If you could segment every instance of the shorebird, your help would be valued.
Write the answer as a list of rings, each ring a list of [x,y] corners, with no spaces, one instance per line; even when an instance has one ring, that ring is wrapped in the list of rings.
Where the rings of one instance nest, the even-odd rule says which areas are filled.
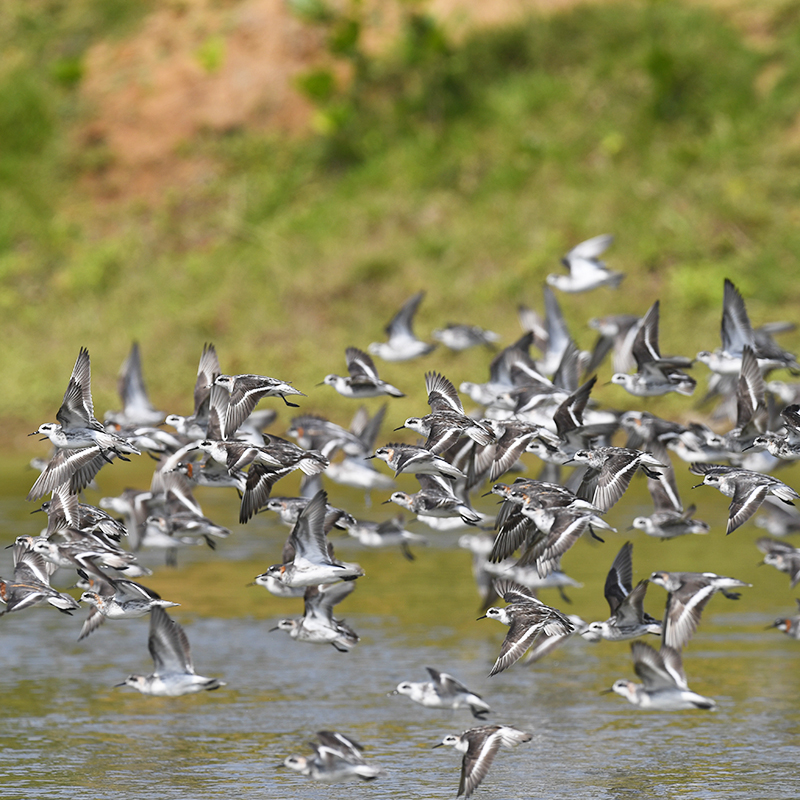
[[[800,513],[795,507],[786,505],[771,496],[767,496],[754,521],[756,526],[765,530],[771,535],[780,537],[800,531]]]
[[[624,277],[622,273],[609,270],[603,261],[598,258],[613,241],[613,235],[605,234],[586,240],[570,250],[562,259],[562,264],[569,270],[569,275],[549,274],[546,279],[547,284],[565,292],[572,293],[589,291],[602,286],[618,287]]]
[[[608,446],[591,449],[578,450],[570,460],[589,466],[577,494],[591,503],[605,513],[620,499],[629,485],[634,474],[640,469],[649,477],[658,477],[666,466],[648,453],[627,448]]]
[[[469,729],[458,735],[448,735],[434,747],[451,746],[463,754],[461,773],[457,797],[463,796],[469,798],[485,778],[501,745],[509,748],[532,740],[531,734],[506,725],[488,725]]]
[[[690,690],[683,669],[680,651],[663,644],[659,651],[642,642],[633,642],[631,648],[636,675],[642,680],[642,684],[637,684],[627,680],[617,680],[608,692],[612,691],[626,698],[631,704],[646,710],[658,710],[669,711],[691,709],[713,709],[717,706],[714,700],[702,696]]]
[[[12,581],[6,581],[0,578],[0,601],[7,605],[0,615],[23,610],[39,603],[46,602],[63,613],[69,614],[80,606],[71,596],[59,592],[50,586],[50,578],[57,567],[44,559],[42,555],[31,550],[24,543],[15,543],[13,547],[14,577]]]
[[[341,782],[352,779],[373,780],[384,774],[383,768],[373,765],[367,764],[363,757],[363,746],[339,733],[328,731],[318,731],[316,735],[320,743],[309,743],[314,752],[313,757],[299,756],[288,756],[282,765],[318,781],[328,783]]]
[[[387,395],[394,397],[405,397],[404,393],[392,385],[380,379],[372,359],[369,355],[354,347],[348,347],[345,352],[348,371],[349,375],[344,377],[334,374],[328,374],[321,383],[331,386],[342,396],[355,399],[368,398]]]
[[[424,447],[437,455],[447,450],[455,444],[462,435],[466,435],[481,446],[486,446],[495,439],[493,431],[486,425],[467,416],[464,412],[463,406],[453,385],[445,376],[434,372],[430,372],[425,375],[426,386],[431,413],[423,417],[409,417],[400,428],[406,427],[428,437]]]
[[[156,607],[166,608],[179,606],[179,604],[164,600],[155,592],[133,581],[126,579],[116,579],[83,572],[82,576],[91,588],[81,594],[80,600],[92,606],[81,630],[78,640],[84,639],[100,626],[107,619],[128,619],[142,617]]]
[[[756,542],[756,546],[764,555],[763,564],[770,565],[790,576],[792,590],[800,581],[800,550],[786,542],[765,537],[760,537]]]
[[[679,495],[674,469],[664,446],[659,442],[655,442],[650,446],[655,458],[667,466],[658,477],[648,477],[647,485],[654,504],[654,512],[648,516],[638,516],[631,522],[631,527],[644,531],[647,535],[663,539],[670,539],[689,534],[707,534],[710,528],[707,523],[692,518],[697,506],[693,505],[684,510]]]
[[[423,682],[401,682],[391,694],[400,694],[405,695],[415,702],[423,706],[430,708],[469,709],[475,718],[483,720],[490,711],[490,706],[478,695],[471,691],[463,684],[451,675],[426,666],[431,680]]]
[[[124,459],[126,454],[142,454],[126,439],[109,432],[105,428],[95,417],[91,392],[91,368],[88,350],[82,347],[76,360],[60,407],[56,415],[57,423],[43,423],[31,435],[41,434],[48,438],[55,447],[70,450],[98,447],[104,455],[111,452]]]
[[[715,592],[721,592],[726,598],[734,600],[739,599],[740,593],[729,590],[750,585],[742,581],[713,573],[679,572],[667,572],[661,571],[651,573],[650,582],[660,586],[668,592],[662,634],[664,644],[678,651],[682,650],[697,628],[703,610]]]
[[[483,329],[476,325],[450,323],[446,327],[432,331],[432,337],[450,349],[459,352],[474,346],[486,346],[490,348],[500,339],[499,335],[489,330]]]
[[[231,437],[252,412],[261,398],[279,396],[287,406],[297,408],[297,404],[291,402],[286,399],[287,395],[305,396],[304,393],[295,388],[288,382],[271,377],[254,374],[246,374],[230,375],[220,374],[215,378],[213,385],[222,387],[230,393],[224,426],[224,432]]]
[[[155,409],[149,398],[143,378],[141,359],[138,342],[134,341],[128,356],[121,366],[117,386],[118,392],[123,404],[123,410],[118,412],[108,411],[104,416],[105,421],[115,423],[121,426],[157,426],[165,420],[165,413]]]
[[[193,395],[194,407],[193,413],[187,417],[175,414],[166,415],[165,423],[172,426],[182,435],[197,439],[206,438],[210,435],[208,431],[211,390],[217,377],[222,373],[214,344],[206,343],[203,348],[199,362]]]
[[[451,482],[437,475],[417,474],[416,477],[420,485],[420,490],[412,495],[401,491],[393,492],[387,502],[393,502],[419,516],[426,517],[448,517],[453,518],[460,517],[465,524],[476,524],[481,521],[482,517],[472,509],[470,505],[455,494]]]
[[[144,694],[159,696],[179,696],[204,690],[215,690],[226,684],[222,681],[198,675],[194,671],[188,639],[182,627],[160,607],[154,607],[150,613],[150,628],[148,642],[148,648],[154,663],[154,672],[148,676],[132,675],[116,686],[129,686]]]
[[[328,543],[324,528],[326,515],[327,495],[324,491],[319,491],[304,507],[298,516],[288,541],[294,551],[293,559],[283,563],[270,566],[266,574],[274,577],[282,583],[293,588],[353,580],[363,575],[363,570],[357,565],[349,566],[334,562],[329,555]]]
[[[395,478],[401,473],[428,474],[457,479],[465,477],[464,472],[442,457],[424,447],[401,443],[391,443],[380,447],[375,450],[374,456],[386,462],[389,467],[395,470]]]
[[[792,617],[776,619],[768,628],[777,628],[792,639],[800,640],[800,613],[799,613]],[[798,607],[798,613],[800,610],[800,599],[796,600]]]
[[[588,323],[590,327],[598,332],[598,338],[593,348],[591,356],[585,370],[586,374],[591,374],[596,371],[608,353],[612,350],[612,367],[613,373],[627,373],[635,364],[632,352],[633,341],[638,331],[641,320],[637,315],[619,314],[590,319]]]
[[[644,317],[633,341],[632,354],[637,364],[637,372],[633,374],[615,373],[610,382],[621,386],[632,395],[642,397],[658,396],[671,392],[689,396],[694,392],[696,381],[679,369],[691,366],[691,359],[679,357],[661,357],[658,339],[659,313],[659,301],[656,301]]]
[[[594,642],[604,639],[611,641],[620,641],[639,637],[648,634],[660,635],[662,631],[662,624],[644,611],[643,603],[648,583],[645,579],[632,589],[632,542],[626,542],[617,554],[607,576],[604,589],[604,596],[609,605],[610,617],[604,622],[591,622],[581,634],[586,640]]]
[[[694,474],[703,476],[703,481],[693,489],[704,484],[714,486],[723,494],[732,498],[730,505],[726,533],[729,534],[749,519],[758,509],[769,493],[789,505],[794,505],[793,500],[800,497],[796,491],[781,481],[769,475],[749,470],[724,465],[692,463],[689,470]]]
[[[360,638],[346,623],[333,617],[333,606],[338,604],[355,589],[355,583],[337,583],[306,587],[304,595],[304,615],[297,619],[281,619],[273,630],[282,630],[288,632],[292,639],[302,642],[321,644],[330,644],[338,651],[345,652],[357,644]]]
[[[344,521],[348,534],[359,541],[363,546],[377,548],[399,546],[406,560],[414,560],[414,556],[410,549],[409,545],[413,543],[421,545],[427,545],[427,539],[423,536],[406,530],[403,514],[398,515],[382,522],[377,522],[366,520],[354,520],[352,524],[348,519]]]
[[[406,361],[429,353],[437,346],[419,340],[413,332],[413,319],[420,303],[424,296],[424,292],[419,292],[411,297],[395,315],[384,330],[389,337],[386,343],[371,343],[368,348],[369,352],[387,361]]]
[[[515,663],[537,639],[539,633],[543,632],[548,635],[565,634],[571,632],[573,627],[568,618],[559,611],[541,602],[528,590],[520,585],[508,580],[496,580],[495,585],[496,592],[509,604],[503,608],[490,607],[480,619],[492,618],[510,627],[502,645],[500,653],[489,675],[490,677],[503,671]]]
[[[750,322],[743,298],[732,282],[726,278],[724,284],[721,332],[722,347],[712,352],[702,351],[697,354],[697,359],[707,365],[712,371],[721,375],[735,375],[740,372],[742,355],[746,345],[752,348],[762,372],[772,369],[784,367],[795,369],[799,367],[794,356],[781,349],[772,339],[768,332],[763,332],[761,336],[756,336]]]

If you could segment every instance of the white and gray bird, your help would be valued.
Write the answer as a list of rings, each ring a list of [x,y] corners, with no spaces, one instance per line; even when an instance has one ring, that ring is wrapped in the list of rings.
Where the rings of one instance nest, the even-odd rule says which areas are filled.
[[[375,397],[387,395],[393,397],[405,397],[404,393],[389,383],[379,378],[377,370],[371,357],[356,347],[348,347],[345,352],[348,372],[348,376],[341,376],[334,374],[327,375],[323,380],[323,384],[331,386],[341,395],[348,398],[358,399]]]
[[[724,465],[697,463],[692,463],[689,470],[694,474],[703,476],[703,482],[692,488],[696,488],[704,484],[715,487],[723,494],[732,498],[729,507],[729,516],[726,529],[727,534],[738,528],[754,514],[768,495],[772,495],[789,505],[794,505],[794,500],[800,497],[796,491],[778,479],[763,473]]]
[[[423,682],[413,682],[407,681],[401,682],[391,694],[401,694],[407,696],[413,701],[427,708],[469,709],[475,718],[483,720],[490,711],[490,706],[478,695],[471,691],[463,684],[451,675],[426,666],[431,680]]]
[[[569,275],[551,274],[547,276],[547,283],[563,292],[574,293],[589,291],[602,286],[618,287],[624,277],[623,273],[611,271],[599,257],[613,241],[613,235],[603,234],[584,241],[572,248],[562,259],[562,264],[569,270]]]
[[[370,353],[388,361],[404,361],[425,355],[432,351],[437,346],[422,341],[416,337],[413,331],[413,319],[420,303],[424,296],[424,292],[419,292],[411,297],[395,315],[385,329],[389,341],[381,343],[371,343],[368,348]]]
[[[457,735],[447,735],[434,747],[451,746],[463,754],[461,773],[457,797],[463,796],[469,798],[485,778],[501,745],[510,748],[529,741],[533,738],[530,733],[505,725],[489,725],[472,728]]]
[[[284,766],[317,781],[328,783],[335,783],[355,779],[370,781],[384,775],[384,770],[379,766],[367,763],[363,757],[363,745],[339,733],[330,731],[317,731],[318,743],[309,743],[314,752],[314,756],[289,756],[283,761]]]
[[[215,690],[226,684],[218,679],[197,675],[193,666],[189,642],[183,628],[160,607],[154,607],[150,613],[150,628],[148,642],[148,648],[154,663],[154,672],[148,676],[130,675],[119,686],[129,686],[144,694],[173,697],[208,690]]]
[[[713,709],[717,706],[714,700],[702,696],[690,690],[684,673],[680,651],[663,644],[659,651],[644,642],[633,642],[631,648],[636,675],[642,680],[642,685],[626,680],[617,680],[607,692],[614,692],[624,697],[632,704],[644,710],[658,710],[667,711],[697,709]]]

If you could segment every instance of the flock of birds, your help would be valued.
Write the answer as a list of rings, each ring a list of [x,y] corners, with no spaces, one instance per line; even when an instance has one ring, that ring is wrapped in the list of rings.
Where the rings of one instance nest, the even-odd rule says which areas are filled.
[[[623,277],[599,260],[612,238],[601,235],[579,245],[564,257],[567,273],[549,276],[544,290],[545,316],[521,307],[522,336],[511,345],[495,351],[498,335],[473,325],[451,325],[433,333],[438,342],[454,351],[480,345],[494,349],[487,382],[454,384],[438,371],[424,374],[429,411],[394,428],[416,433],[417,443],[377,443],[388,405],[371,416],[362,405],[348,429],[318,415],[299,413],[292,418],[286,439],[264,431],[276,418],[275,408],[255,409],[264,398],[279,398],[289,408],[304,394],[287,381],[256,374],[224,375],[213,344],[202,348],[190,417],[156,411],[145,390],[138,347],[134,346],[119,375],[123,410],[95,418],[89,352],[81,348],[55,419],[36,430],[53,448],[28,496],[47,514],[47,528],[38,536],[19,536],[13,545],[14,577],[0,582],[0,597],[8,614],[44,602],[67,614],[89,607],[79,638],[91,635],[104,621],[148,616],[152,674],[128,676],[121,684],[150,695],[173,696],[221,688],[224,681],[195,674],[187,635],[166,609],[176,606],[137,581],[150,573],[136,559],[141,548],[163,548],[170,565],[181,547],[215,543],[231,533],[204,516],[193,492],[195,486],[235,488],[240,496],[239,522],[245,524],[257,513],[273,511],[292,529],[279,560],[254,580],[276,596],[304,598],[304,615],[280,620],[276,627],[300,643],[327,644],[345,652],[360,642],[357,633],[333,611],[352,592],[363,568],[337,559],[327,535],[335,525],[368,546],[400,546],[407,559],[424,537],[407,530],[402,514],[380,523],[362,519],[329,504],[322,478],[371,492],[381,492],[432,530],[471,529],[458,543],[469,550],[485,616],[508,627],[490,676],[506,670],[527,654],[526,662],[539,660],[572,636],[630,642],[634,670],[642,683],[621,679],[608,688],[643,710],[714,709],[715,701],[689,690],[681,654],[715,593],[737,600],[745,582],[713,573],[656,572],[633,587],[632,542],[625,542],[613,561],[604,586],[609,618],[588,623],[538,600],[537,589],[570,585],[560,560],[580,538],[613,529],[603,517],[622,498],[636,472],[646,476],[654,513],[634,518],[632,527],[661,540],[710,531],[679,499],[671,450],[705,483],[731,498],[727,534],[762,510],[757,520],[771,534],[757,540],[765,562],[790,575],[792,588],[800,581],[800,552],[782,538],[800,529],[796,490],[771,475],[777,466],[800,458],[800,386],[765,379],[772,369],[800,370],[800,364],[772,338],[789,327],[780,323],[752,327],[741,295],[730,280],[724,281],[721,347],[689,357],[660,354],[658,301],[642,316],[616,315],[590,321],[599,336],[592,352],[580,352],[570,335],[554,291],[575,292],[618,286]],[[463,753],[458,795],[470,796],[485,777],[499,748],[531,741],[531,734],[503,724],[487,724],[490,705],[451,675],[428,666],[429,681],[403,681],[392,691],[428,708],[468,709],[481,724],[440,741]],[[425,357],[436,346],[413,335],[413,319],[424,294],[410,298],[387,326],[388,341],[346,349],[347,376],[328,374],[322,382],[349,399],[404,397],[403,391],[381,379],[371,355],[388,362]],[[697,381],[687,372],[697,360],[710,367],[709,396],[718,402],[712,417],[724,434],[700,422],[682,425],[642,410],[620,413],[598,407],[591,396],[603,360],[612,358],[612,382],[636,397],[694,393]],[[362,745],[340,733],[320,730],[309,754],[287,756],[283,765],[318,781],[376,780],[384,770],[364,758]],[[144,453],[158,459],[150,487],[101,499],[97,508],[80,502],[81,493],[107,465]],[[651,582],[668,592],[664,617],[656,620],[644,611],[645,594]],[[473,509],[471,496],[486,486],[501,502],[496,518]],[[275,497],[274,484],[297,469],[303,473],[300,497]],[[79,599],[50,585],[58,568],[76,571]],[[381,460],[397,475],[414,474],[420,487],[414,494],[394,490],[394,478],[375,466]],[[773,623],[783,633],[800,640],[800,614]],[[518,476],[529,453],[542,468],[537,479]],[[460,395],[469,397],[476,410],[467,414]],[[658,650],[640,639],[660,636]]]

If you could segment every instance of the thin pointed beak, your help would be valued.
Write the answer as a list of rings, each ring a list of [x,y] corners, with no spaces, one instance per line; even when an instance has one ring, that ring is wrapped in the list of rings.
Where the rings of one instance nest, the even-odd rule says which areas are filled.
[[[481,616],[477,618],[476,617],[476,621],[486,618],[487,618],[487,615],[485,614]]]
[[[396,431],[399,431],[404,429],[405,428],[404,424],[403,426],[398,427],[392,430]]]
[[[613,688],[609,688],[602,690],[599,694],[603,695],[607,694],[612,693],[614,692]]]
[[[694,489],[698,488],[704,485],[704,482],[700,482],[702,483],[694,485],[690,488]]]
[[[440,742],[432,746],[432,750],[433,749],[443,746],[445,744],[442,742]]]

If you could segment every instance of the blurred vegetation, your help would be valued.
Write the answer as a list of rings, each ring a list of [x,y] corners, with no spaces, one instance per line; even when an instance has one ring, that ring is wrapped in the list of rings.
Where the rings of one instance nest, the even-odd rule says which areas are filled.
[[[302,410],[323,409],[343,423],[354,407],[316,385],[326,373],[344,371],[344,348],[382,339],[382,328],[403,301],[421,288],[428,290],[416,324],[422,338],[449,321],[476,323],[497,331],[507,344],[520,334],[515,311],[520,302],[542,310],[541,285],[566,250],[585,238],[608,231],[617,237],[605,260],[628,275],[621,290],[558,298],[580,346],[592,346],[586,319],[605,313],[642,312],[660,297],[662,351],[688,354],[718,346],[723,278],[730,277],[745,295],[753,323],[797,317],[800,228],[800,2],[732,2],[723,10],[664,1],[594,4],[455,37],[426,13],[424,4],[400,1],[403,23],[392,48],[373,56],[362,45],[369,18],[358,0],[331,7],[322,0],[294,0],[295,13],[325,30],[333,67],[308,70],[296,85],[316,106],[315,133],[295,140],[245,129],[202,135],[184,145],[175,158],[209,158],[218,165],[215,180],[207,186],[168,190],[157,203],[101,204],[84,186],[106,161],[81,147],[75,133],[87,113],[79,101],[85,51],[94,43],[134,30],[154,4],[103,0],[9,1],[0,10],[0,277],[5,390],[0,398],[0,417],[27,430],[54,416],[80,345],[92,350],[96,411],[117,406],[114,377],[133,339],[140,340],[150,392],[159,408],[186,413],[202,342],[214,340],[226,371],[253,371],[289,379],[310,395]],[[486,379],[488,353],[437,354],[425,363],[378,365],[383,376],[412,395],[396,416],[418,413],[424,401],[422,370],[439,368],[455,382]],[[225,41],[213,37],[196,54],[206,71],[218,69]],[[600,392],[612,406],[637,405],[614,386]],[[685,414],[689,400],[662,400],[654,408]]]

